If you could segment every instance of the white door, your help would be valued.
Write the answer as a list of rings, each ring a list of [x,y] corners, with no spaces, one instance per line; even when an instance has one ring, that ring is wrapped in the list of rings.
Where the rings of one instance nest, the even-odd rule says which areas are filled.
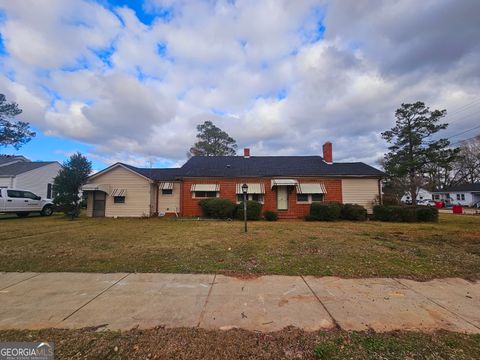
[[[23,191],[23,198],[25,209],[25,210],[29,210],[36,211],[41,210],[41,206],[40,197],[33,193],[28,191]]]
[[[288,210],[288,194],[287,187],[285,186],[277,186],[277,209],[280,210]]]
[[[14,190],[7,190],[7,196],[5,200],[5,210],[8,211],[21,211],[24,207],[23,191]]]

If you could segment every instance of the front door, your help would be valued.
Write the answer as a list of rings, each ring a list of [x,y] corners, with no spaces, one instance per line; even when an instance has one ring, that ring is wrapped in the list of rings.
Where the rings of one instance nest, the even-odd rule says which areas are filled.
[[[99,191],[94,191],[93,194],[93,217],[104,217],[105,215],[105,208],[106,196],[105,192]]]
[[[288,195],[287,186],[277,186],[277,210],[288,210]]]

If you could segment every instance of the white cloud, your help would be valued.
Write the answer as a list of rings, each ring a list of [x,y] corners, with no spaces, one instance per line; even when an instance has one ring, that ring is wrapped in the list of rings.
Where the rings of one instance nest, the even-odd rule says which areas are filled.
[[[453,109],[477,99],[480,85],[480,46],[477,39],[480,27],[476,17],[480,9],[476,0],[438,2],[431,0],[419,4],[411,0],[395,2],[378,0],[364,1],[322,1],[252,0],[184,1],[146,0],[144,9],[159,18],[147,26],[127,7],[109,9],[92,1],[47,0],[40,5],[36,0],[11,1],[0,0],[0,7],[7,15],[0,28],[7,55],[3,57],[1,85],[9,98],[18,102],[24,110],[22,117],[45,132],[92,144],[92,156],[106,163],[120,159],[136,164],[158,161],[181,162],[195,138],[195,125],[210,118],[237,139],[240,146],[250,146],[254,154],[319,154],[324,140],[333,140],[335,159],[374,161],[386,147],[378,134],[392,125],[394,110],[403,102],[421,100],[434,107]],[[475,118],[452,115],[450,133],[473,126]],[[326,29],[324,36],[319,30],[323,23]]]

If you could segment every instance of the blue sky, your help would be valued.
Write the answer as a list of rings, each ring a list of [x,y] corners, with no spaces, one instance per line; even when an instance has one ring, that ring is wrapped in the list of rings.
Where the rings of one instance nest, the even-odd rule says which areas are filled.
[[[355,1],[306,0],[295,2],[284,0],[202,0],[193,2],[162,0],[129,1],[123,0],[47,0],[39,7],[37,0],[25,0],[0,4],[0,86],[9,100],[17,102],[24,111],[20,118],[31,123],[39,135],[17,152],[35,160],[63,160],[77,150],[87,155],[97,170],[119,160],[139,166],[174,166],[183,164],[189,147],[195,142],[196,126],[206,120],[212,120],[237,140],[239,147],[251,147],[253,155],[286,155],[319,154],[325,140],[334,143],[334,160],[376,162],[388,146],[378,134],[393,125],[395,109],[403,102],[424,101],[433,108],[447,108],[453,115],[447,117],[451,125],[445,136],[473,127],[476,112],[480,111],[479,74],[478,22],[473,15],[480,10],[479,2],[427,1],[418,4],[412,0],[379,3],[366,0],[359,7]],[[471,103],[462,114],[455,111]],[[8,148],[0,151],[10,153],[16,152]]]

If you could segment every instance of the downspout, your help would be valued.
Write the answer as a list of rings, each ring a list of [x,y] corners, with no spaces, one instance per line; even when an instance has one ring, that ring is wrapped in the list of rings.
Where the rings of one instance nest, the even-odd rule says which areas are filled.
[[[159,214],[159,185],[158,181],[155,181],[156,195],[156,200],[155,213],[157,217]]]
[[[383,205],[382,190],[382,182],[381,184],[382,179],[380,178],[379,177],[378,183],[379,199],[379,205]]]

